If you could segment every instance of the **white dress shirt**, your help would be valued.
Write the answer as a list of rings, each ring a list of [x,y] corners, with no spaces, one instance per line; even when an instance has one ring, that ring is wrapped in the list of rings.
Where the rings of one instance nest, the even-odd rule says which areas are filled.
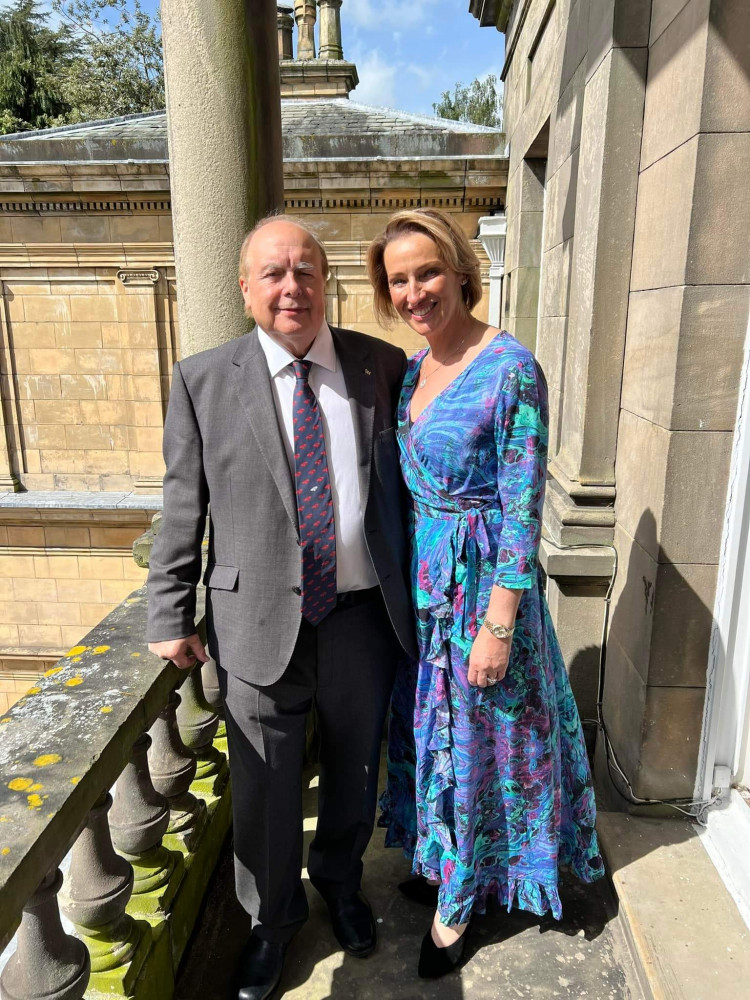
[[[332,493],[336,542],[337,592],[341,593],[374,587],[379,582],[366,547],[358,472],[358,462],[353,417],[343,374],[328,325],[325,320],[304,359],[312,362],[309,383],[318,401],[323,427]],[[268,364],[277,414],[293,480],[294,468],[293,399],[296,379],[291,364],[296,358],[258,326],[258,336]]]

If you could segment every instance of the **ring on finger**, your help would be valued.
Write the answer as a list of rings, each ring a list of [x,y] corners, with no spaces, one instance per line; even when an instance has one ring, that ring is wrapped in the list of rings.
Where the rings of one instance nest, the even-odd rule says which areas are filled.
[[[496,684],[498,680],[498,676],[487,676],[486,680],[487,686],[491,686]]]

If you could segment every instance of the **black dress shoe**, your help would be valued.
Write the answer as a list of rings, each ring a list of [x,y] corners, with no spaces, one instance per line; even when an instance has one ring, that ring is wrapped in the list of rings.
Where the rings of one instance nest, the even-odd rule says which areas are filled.
[[[459,964],[463,958],[469,928],[467,927],[463,934],[452,944],[446,947],[440,947],[435,944],[430,928],[423,939],[418,964],[418,976],[425,979],[438,978],[454,970]]]
[[[376,926],[370,905],[362,892],[360,891],[348,896],[326,899],[335,937],[345,952],[353,957],[362,958],[366,957],[374,951],[376,944]]]
[[[429,907],[434,910],[438,904],[439,884],[433,884],[421,877],[417,877],[405,881],[398,884],[399,891],[409,900]]]
[[[273,993],[281,978],[286,945],[265,940],[252,934],[240,960],[236,974],[237,1000],[265,1000]]]

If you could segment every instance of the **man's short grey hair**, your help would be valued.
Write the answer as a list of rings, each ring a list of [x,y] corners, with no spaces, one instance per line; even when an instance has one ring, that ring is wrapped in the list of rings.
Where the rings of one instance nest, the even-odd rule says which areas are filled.
[[[301,218],[286,214],[280,211],[274,211],[259,220],[244,238],[239,255],[239,277],[243,278],[246,274],[246,259],[249,246],[253,238],[258,231],[270,224],[277,221],[284,221],[294,224],[310,236],[318,248],[321,256],[321,262],[324,279],[328,280],[329,268],[327,254],[324,244],[315,231]]]

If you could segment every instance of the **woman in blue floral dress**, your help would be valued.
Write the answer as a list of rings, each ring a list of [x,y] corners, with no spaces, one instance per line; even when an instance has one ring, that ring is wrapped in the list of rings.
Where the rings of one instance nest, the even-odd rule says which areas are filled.
[[[506,332],[496,331],[470,314],[481,296],[479,263],[466,238],[449,217],[432,210],[398,212],[369,250],[368,269],[375,292],[375,310],[383,321],[401,317],[429,343],[410,360],[400,399],[397,432],[403,476],[411,495],[411,574],[420,652],[420,662],[402,669],[394,691],[389,742],[389,774],[381,824],[388,826],[387,844],[403,846],[413,859],[413,872],[426,880],[400,886],[410,896],[438,902],[434,921],[422,944],[418,974],[429,978],[450,971],[461,959],[470,914],[484,912],[487,900],[561,917],[557,872],[565,864],[587,883],[604,874],[595,831],[594,793],[579,718],[545,600],[538,564],[547,458],[547,392],[544,376],[532,353]]]

